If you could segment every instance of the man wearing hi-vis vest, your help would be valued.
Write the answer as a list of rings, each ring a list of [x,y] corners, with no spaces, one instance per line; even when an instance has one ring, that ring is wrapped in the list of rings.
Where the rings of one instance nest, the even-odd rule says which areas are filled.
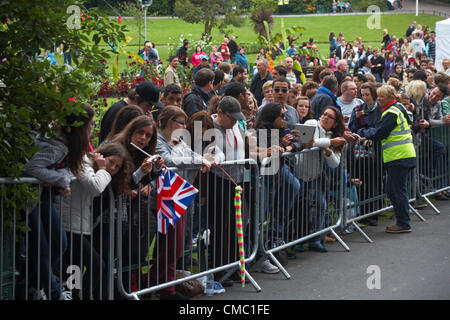
[[[380,119],[374,128],[366,129],[362,131],[358,129],[358,134],[374,141],[381,141],[383,161],[387,173],[386,192],[394,208],[396,219],[396,224],[391,226],[386,226],[386,232],[393,233],[402,233],[411,232],[409,212],[408,185],[408,178],[416,164],[416,154],[410,126],[411,121],[404,106],[396,101],[396,91],[392,86],[384,85],[377,89],[378,100],[382,108],[382,114]]]

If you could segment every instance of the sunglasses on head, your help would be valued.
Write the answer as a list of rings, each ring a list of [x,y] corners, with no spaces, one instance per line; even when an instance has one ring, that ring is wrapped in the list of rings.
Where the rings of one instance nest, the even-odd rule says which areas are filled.
[[[274,91],[278,93],[278,92],[283,91],[281,92],[286,93],[288,92],[288,88],[282,88],[276,87],[275,86]]]

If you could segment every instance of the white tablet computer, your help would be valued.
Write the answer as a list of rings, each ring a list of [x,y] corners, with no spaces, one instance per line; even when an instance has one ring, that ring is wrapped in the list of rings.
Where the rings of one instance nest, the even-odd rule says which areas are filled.
[[[296,124],[295,127],[295,131],[296,129],[299,133],[301,137],[300,138],[301,143],[306,143],[310,142],[313,137],[315,132],[316,126],[307,125],[303,124]]]

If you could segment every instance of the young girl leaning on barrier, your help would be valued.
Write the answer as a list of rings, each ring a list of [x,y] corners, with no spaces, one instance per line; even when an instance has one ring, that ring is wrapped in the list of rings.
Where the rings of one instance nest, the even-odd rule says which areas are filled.
[[[68,248],[64,256],[64,270],[73,265],[79,266],[82,271],[85,265],[82,281],[82,288],[75,288],[76,292],[72,295],[74,299],[90,300],[91,291],[94,299],[100,299],[100,280],[105,270],[104,262],[95,247],[91,246],[95,223],[93,205],[93,199],[101,194],[111,182],[114,190],[124,194],[128,188],[128,181],[132,165],[131,160],[125,147],[118,143],[107,143],[84,157],[83,172],[82,176],[71,184],[71,196],[67,198],[56,199],[57,207],[62,217],[62,224],[68,236]],[[106,285],[106,281],[102,283]]]
[[[28,234],[28,249],[25,253],[29,259],[30,291],[30,299],[55,299],[68,300],[72,299],[70,291],[63,291],[61,282],[56,279],[55,274],[61,277],[64,271],[60,267],[61,258],[67,248],[67,237],[62,227],[60,214],[56,209],[53,201],[56,193],[66,199],[71,193],[70,183],[72,176],[81,177],[83,173],[83,158],[89,150],[89,134],[93,126],[94,111],[89,105],[85,105],[84,111],[77,115],[70,115],[66,120],[66,124],[59,126],[55,126],[56,133],[54,137],[49,139],[39,138],[36,143],[40,148],[25,166],[25,174],[36,178],[44,183],[40,197],[41,203],[32,210],[28,218],[31,230]]]

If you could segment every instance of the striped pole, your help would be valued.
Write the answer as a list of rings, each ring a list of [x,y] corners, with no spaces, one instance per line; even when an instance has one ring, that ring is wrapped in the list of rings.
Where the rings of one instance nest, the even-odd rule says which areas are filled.
[[[241,195],[243,190],[241,186],[235,186],[235,200],[236,222],[236,226],[238,237],[239,252],[241,269],[241,283],[242,287],[245,287],[245,263],[244,240],[243,235],[242,212],[242,206]]]

